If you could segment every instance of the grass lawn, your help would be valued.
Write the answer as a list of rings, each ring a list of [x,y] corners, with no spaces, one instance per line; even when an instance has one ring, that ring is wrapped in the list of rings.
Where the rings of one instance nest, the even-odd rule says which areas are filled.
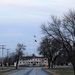
[[[2,71],[1,70],[0,75],[3,75],[9,72],[17,70],[15,69],[11,69],[9,70]]]
[[[4,68],[0,67],[0,70],[4,70],[8,68],[6,67],[2,67]]]
[[[73,72],[73,68],[69,67],[71,68],[61,68],[49,69],[50,71],[54,72],[58,75],[74,75]]]
[[[0,75],[3,75],[10,72],[17,71],[25,68],[21,67],[19,67],[16,71],[15,66],[13,69],[12,67],[7,70],[7,68],[3,68],[3,70],[0,66]]]

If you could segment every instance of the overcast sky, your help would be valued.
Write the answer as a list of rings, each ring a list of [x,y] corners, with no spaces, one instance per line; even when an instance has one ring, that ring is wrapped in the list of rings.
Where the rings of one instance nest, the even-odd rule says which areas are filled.
[[[65,13],[70,9],[74,10],[75,8],[75,0],[0,0],[0,44],[3,45],[3,44],[6,45],[6,48],[10,48],[10,51],[8,52],[12,52],[15,51],[17,43],[22,43],[26,45],[26,51],[24,51],[29,53],[27,54],[31,54],[35,52],[36,55],[38,53],[33,49],[36,49],[39,44],[40,41],[42,36],[41,28],[40,28],[42,23],[44,23],[48,21],[49,21],[50,15],[55,15],[60,17],[61,16]],[[34,34],[36,37],[37,43],[35,43],[34,42]],[[6,54],[6,51],[3,52]],[[0,52],[1,54],[1,50],[0,48]],[[35,44],[35,48],[34,45],[34,43]]]

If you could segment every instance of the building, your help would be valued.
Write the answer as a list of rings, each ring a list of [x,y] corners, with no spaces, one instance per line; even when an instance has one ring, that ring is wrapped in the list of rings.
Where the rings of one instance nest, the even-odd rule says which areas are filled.
[[[35,55],[31,56],[21,57],[19,60],[19,64],[17,65],[21,66],[25,65],[26,66],[45,66],[48,62],[47,58],[46,58],[42,56],[36,56]]]

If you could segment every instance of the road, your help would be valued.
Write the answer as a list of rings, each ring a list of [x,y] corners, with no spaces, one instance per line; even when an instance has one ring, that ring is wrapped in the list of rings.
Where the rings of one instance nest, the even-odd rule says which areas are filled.
[[[26,69],[18,71],[13,73],[7,74],[8,75],[52,75],[46,72],[40,68],[26,68]]]

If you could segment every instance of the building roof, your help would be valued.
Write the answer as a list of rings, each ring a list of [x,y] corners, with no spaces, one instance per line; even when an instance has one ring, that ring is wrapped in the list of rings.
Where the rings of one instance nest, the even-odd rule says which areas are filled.
[[[19,58],[22,59],[26,59],[24,60],[28,59],[37,58],[46,58],[42,56],[26,56],[24,57]]]

